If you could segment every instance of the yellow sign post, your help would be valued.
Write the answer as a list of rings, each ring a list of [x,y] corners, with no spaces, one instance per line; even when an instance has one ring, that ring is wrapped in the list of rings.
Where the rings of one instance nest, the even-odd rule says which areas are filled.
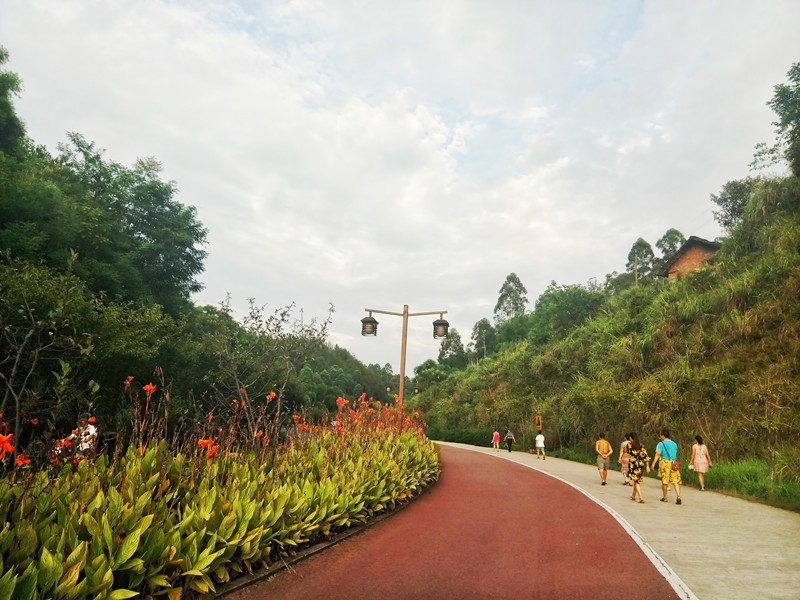
[[[540,415],[536,415],[535,420],[535,425],[537,430],[541,431],[542,427],[542,419]]]

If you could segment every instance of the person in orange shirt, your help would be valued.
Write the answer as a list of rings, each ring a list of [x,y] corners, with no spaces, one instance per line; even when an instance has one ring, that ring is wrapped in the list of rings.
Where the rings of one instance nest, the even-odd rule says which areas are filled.
[[[613,449],[610,443],[605,438],[605,434],[600,432],[595,446],[597,454],[597,465],[601,480],[601,485],[607,485],[607,475],[610,464],[610,457],[613,453]]]

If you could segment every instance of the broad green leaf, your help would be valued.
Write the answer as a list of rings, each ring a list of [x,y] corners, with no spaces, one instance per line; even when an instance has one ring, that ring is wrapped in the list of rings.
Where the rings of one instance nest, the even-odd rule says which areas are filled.
[[[0,600],[10,600],[11,597],[15,589],[18,576],[9,568],[0,579]]]
[[[130,559],[136,551],[138,547],[140,539],[140,533],[139,529],[135,529],[127,536],[121,545],[120,549],[112,565],[112,570],[116,570],[121,565]]]
[[[65,600],[73,600],[84,599],[87,593],[88,583],[86,579],[83,579],[74,587],[67,591],[66,595],[64,597]]]
[[[147,582],[149,586],[154,587],[170,587],[170,583],[168,579],[165,575],[155,575],[147,578]]]
[[[44,594],[54,587],[61,577],[63,572],[63,568],[60,562],[48,551],[46,547],[42,547],[42,552],[40,560],[39,583],[39,590]]]
[[[78,564],[82,570],[85,564],[88,546],[86,542],[82,541],[77,545],[64,562],[64,567],[69,568],[76,564]]]
[[[65,596],[68,591],[74,587],[77,583],[81,568],[79,564],[75,564],[65,573],[55,590],[54,596],[60,598]]]
[[[107,600],[123,600],[135,597],[139,595],[138,592],[126,589],[118,589],[110,593]]]

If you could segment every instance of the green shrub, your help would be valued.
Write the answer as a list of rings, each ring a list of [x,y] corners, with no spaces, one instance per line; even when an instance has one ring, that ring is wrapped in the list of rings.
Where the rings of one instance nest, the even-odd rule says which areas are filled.
[[[30,598],[117,599],[168,593],[171,600],[191,593],[213,593],[217,585],[295,552],[298,547],[324,538],[404,502],[439,476],[438,453],[415,420],[400,409],[374,407],[363,401],[360,411],[339,411],[336,428],[308,425],[298,415],[287,446],[270,447],[259,434],[256,443],[217,444],[210,437],[175,447],[157,439],[144,446],[132,443],[120,459],[109,461],[104,455],[92,462],[75,457],[54,473],[23,467],[0,481],[0,516],[4,525],[0,533],[0,598],[26,600]]]

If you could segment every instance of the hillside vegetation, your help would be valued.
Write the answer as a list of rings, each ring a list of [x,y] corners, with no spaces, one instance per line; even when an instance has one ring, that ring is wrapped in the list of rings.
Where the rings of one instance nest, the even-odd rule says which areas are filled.
[[[771,481],[800,481],[800,177],[800,62],[789,71],[790,85],[777,85],[771,105],[778,115],[776,145],[758,147],[755,164],[788,163],[791,173],[785,177],[752,177],[727,183],[713,200],[720,209],[714,216],[729,231],[715,257],[696,272],[675,281],[655,276],[664,259],[654,259],[651,247],[641,238],[632,248],[627,273],[608,275],[605,285],[552,285],[537,301],[533,311],[501,319],[494,332],[486,319],[473,330],[472,358],[452,369],[452,348],[440,353],[439,365],[427,364],[416,372],[427,384],[413,400],[430,425],[430,437],[488,444],[492,429],[510,427],[531,448],[535,415],[541,415],[548,446],[590,453],[599,430],[613,441],[622,439],[625,432],[635,431],[652,447],[661,428],[669,428],[687,456],[694,435],[702,435],[715,458],[729,463],[752,457],[767,464]],[[501,341],[494,352],[485,352],[490,332]],[[670,229],[657,246],[662,247],[681,233]],[[524,288],[517,281],[518,297],[524,297]]]

